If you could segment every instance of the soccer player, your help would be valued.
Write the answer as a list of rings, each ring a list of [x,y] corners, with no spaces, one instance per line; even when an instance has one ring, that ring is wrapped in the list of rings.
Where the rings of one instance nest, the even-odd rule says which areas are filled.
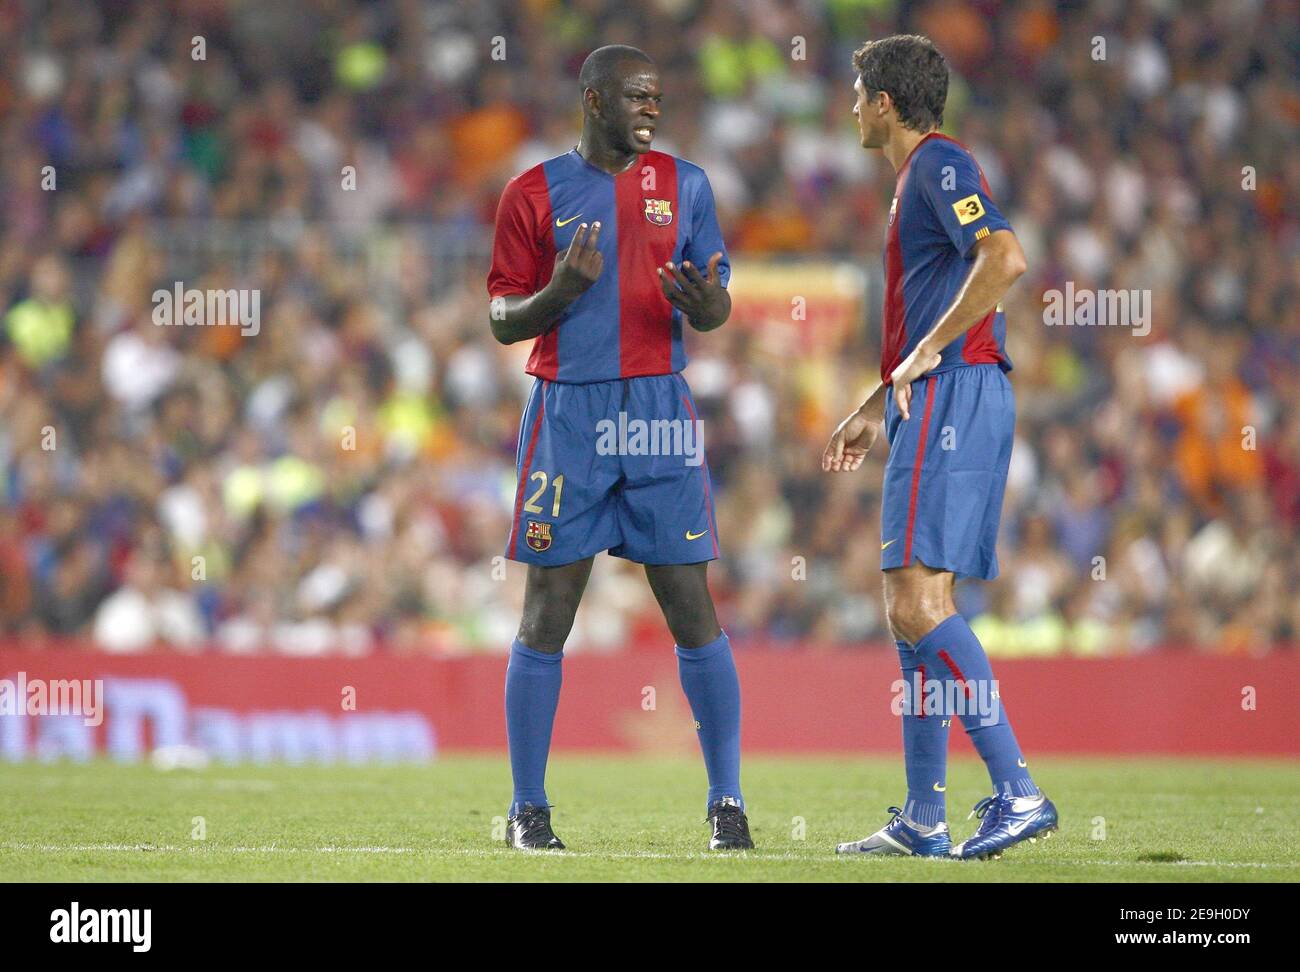
[[[597,552],[604,551],[642,564],[675,642],[680,681],[693,714],[708,776],[707,817],[712,827],[709,849],[752,849],[739,778],[740,688],[728,638],[719,625],[707,583],[707,562],[718,557],[718,537],[697,412],[684,378],[683,320],[704,333],[723,325],[730,313],[728,262],[707,177],[697,165],[650,148],[661,116],[661,83],[652,58],[632,47],[613,45],[594,50],[580,69],[584,126],[577,147],[510,180],[498,205],[492,266],[488,280],[493,335],[503,344],[535,339],[526,370],[536,379],[521,422],[517,459],[517,488],[506,556],[527,564],[525,603],[506,674],[505,709],[514,788],[506,840],[519,849],[563,849],[553,830],[544,776],[561,683],[561,655]]]
[[[903,737],[908,797],[885,827],[863,840],[838,845],[837,852],[984,858],[1057,827],[1057,810],[1035,785],[1010,726],[984,649],[952,601],[954,577],[994,578],[998,572],[995,544],[1014,431],[1014,405],[1001,300],[1027,264],[1010,225],[993,203],[981,170],[966,147],[940,133],[949,76],[944,57],[927,38],[906,34],[870,42],[854,53],[856,115],[863,148],[881,150],[898,175],[886,233],[881,383],[834,431],[821,463],[827,472],[855,472],[884,429],[890,446],[883,483],[881,553],[886,609],[904,675]],[[946,761],[949,725],[957,714],[993,780],[993,795],[979,802],[973,813],[981,818],[976,834],[953,848],[945,818]]]

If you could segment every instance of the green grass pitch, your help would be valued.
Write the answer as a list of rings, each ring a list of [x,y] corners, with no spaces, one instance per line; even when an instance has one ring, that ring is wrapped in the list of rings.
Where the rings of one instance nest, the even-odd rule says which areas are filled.
[[[493,836],[509,795],[508,767],[501,757],[447,757],[429,766],[355,767],[212,766],[204,770],[160,772],[147,765],[0,764],[0,881],[945,881],[1296,881],[1300,876],[1295,837],[1300,821],[1300,770],[1294,762],[1139,759],[1044,759],[1033,763],[1036,778],[1062,810],[1061,830],[1048,841],[1018,845],[997,862],[840,858],[833,853],[835,842],[862,837],[886,822],[885,807],[903,799],[902,772],[897,758],[749,758],[743,769],[756,852],[720,855],[705,852],[703,769],[697,757],[588,757],[567,755],[553,758],[548,778],[557,831],[571,849],[562,853],[513,852]],[[986,792],[987,780],[976,761],[952,764],[947,794],[955,841],[974,831],[965,813]]]

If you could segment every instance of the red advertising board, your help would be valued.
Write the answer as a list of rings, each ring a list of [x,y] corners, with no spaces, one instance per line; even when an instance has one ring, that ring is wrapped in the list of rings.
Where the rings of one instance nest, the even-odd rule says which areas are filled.
[[[317,748],[381,745],[345,736],[367,720],[405,739],[394,752],[417,759],[443,750],[505,750],[502,700],[505,657],[445,659],[375,655],[360,659],[153,653],[119,656],[65,647],[39,651],[0,648],[0,702],[7,681],[11,705],[19,673],[28,682],[100,678],[108,687],[103,723],[85,730],[80,744],[101,751],[134,745],[127,712],[132,706],[145,749],[161,739],[203,746],[206,740],[224,741],[230,753],[277,758],[277,747],[299,747],[310,759]],[[1288,651],[1260,659],[1219,658],[1168,650],[1135,658],[1025,660],[996,662],[1002,697],[1026,752],[1083,754],[1300,755],[1291,715],[1300,685],[1300,659]],[[900,729],[893,707],[899,674],[891,650],[758,650],[736,653],[743,688],[745,745],[750,752],[897,752]],[[574,655],[564,660],[564,685],[553,742],[557,750],[665,751],[695,747],[694,735],[671,653],[628,652],[604,657]],[[0,733],[0,757],[23,758],[38,755],[39,717]],[[963,733],[953,732],[955,752],[970,751]]]

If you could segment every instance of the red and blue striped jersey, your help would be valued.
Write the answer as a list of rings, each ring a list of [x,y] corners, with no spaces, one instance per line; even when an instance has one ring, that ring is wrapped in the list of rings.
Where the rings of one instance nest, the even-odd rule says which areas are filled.
[[[682,342],[682,316],[663,295],[656,270],[665,263],[689,261],[703,273],[713,252],[724,253],[717,271],[724,286],[729,282],[730,266],[718,224],[711,187],[700,166],[658,151],[645,152],[627,171],[612,175],[587,162],[575,149],[531,168],[507,183],[498,206],[492,264],[487,283],[490,298],[535,294],[550,281],[557,252],[566,251],[580,224],[602,223],[598,244],[604,267],[594,285],[568,307],[558,323],[535,341],[526,371],[538,377],[559,382],[581,383],[680,372],[687,364]]]
[[[970,272],[975,244],[997,230],[1012,228],[991,200],[987,181],[968,148],[940,133],[930,133],[914,148],[899,171],[886,234],[881,379],[889,384],[891,372],[901,363],[952,304]],[[997,363],[1007,372],[1012,366],[1005,349],[1005,317],[999,305],[942,350],[940,363],[930,374],[968,365]]]

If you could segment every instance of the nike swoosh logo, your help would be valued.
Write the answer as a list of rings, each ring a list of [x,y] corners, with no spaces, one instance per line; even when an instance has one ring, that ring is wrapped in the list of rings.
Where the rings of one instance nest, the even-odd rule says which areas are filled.
[[[1022,768],[1027,768],[1027,764],[1022,758],[1018,758],[1018,766]]]
[[[896,538],[881,544],[881,549],[882,551],[895,542]]]
[[[560,220],[557,218],[555,224],[557,228],[561,228],[572,222],[582,215],[580,212],[579,214],[566,220]]]
[[[708,533],[708,529],[694,534],[688,530],[685,535],[688,541],[692,541],[701,537]]]
[[[1021,820],[1023,821],[1009,822],[1007,826],[1008,833],[1012,836],[1018,836],[1030,824],[1031,820]]]
[[[946,792],[946,786],[938,784],[937,782],[933,784],[933,790],[936,792]]]

